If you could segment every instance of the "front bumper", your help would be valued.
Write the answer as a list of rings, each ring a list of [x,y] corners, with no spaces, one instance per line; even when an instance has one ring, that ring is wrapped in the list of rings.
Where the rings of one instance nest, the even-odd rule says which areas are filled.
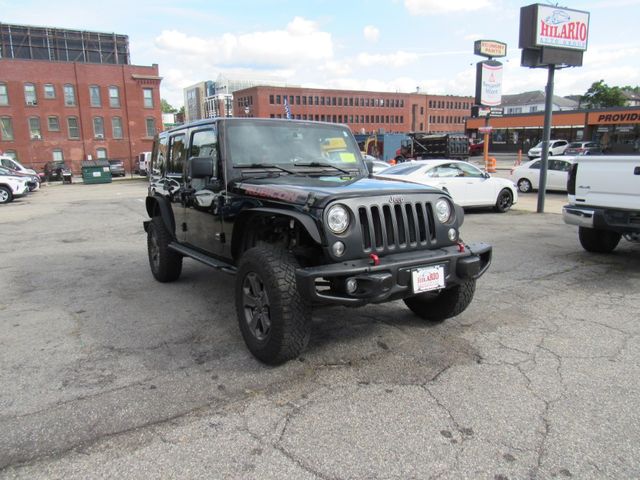
[[[636,210],[605,209],[595,207],[568,205],[563,206],[563,219],[565,223],[582,227],[613,231],[623,234],[628,233],[640,233],[640,211]]]
[[[297,287],[304,299],[316,305],[336,305],[357,306],[369,303],[379,303],[408,297],[413,295],[411,271],[417,268],[443,264],[445,275],[445,288],[459,284],[466,280],[480,277],[490,266],[492,255],[492,246],[482,243],[466,245],[463,252],[456,245],[437,249],[394,254],[380,258],[380,265],[373,265],[370,259],[361,259],[334,264],[296,269]],[[358,284],[358,288],[352,295],[338,288],[329,289],[327,285],[338,286],[343,285],[349,278],[354,278]]]

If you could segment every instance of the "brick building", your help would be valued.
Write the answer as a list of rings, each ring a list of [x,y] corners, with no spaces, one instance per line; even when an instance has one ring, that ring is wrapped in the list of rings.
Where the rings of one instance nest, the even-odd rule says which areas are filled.
[[[128,64],[128,38],[123,36],[34,27],[8,26],[3,23],[0,27],[1,38],[0,73],[0,151],[16,158],[26,166],[41,171],[46,161],[63,160],[78,174],[82,160],[91,158],[125,159],[125,169],[130,170],[137,153],[151,149],[154,135],[162,126],[158,65],[136,66]],[[97,42],[94,48],[88,39],[102,36],[114,42]]]
[[[402,133],[413,131],[440,132],[464,132],[466,118],[469,114],[473,101],[473,97],[451,96],[442,96],[414,93],[398,93],[287,87],[259,86],[234,92],[234,115],[240,117],[287,118],[287,107],[291,114],[291,118],[305,120],[324,121],[347,124],[354,133],[368,133],[381,131]]]

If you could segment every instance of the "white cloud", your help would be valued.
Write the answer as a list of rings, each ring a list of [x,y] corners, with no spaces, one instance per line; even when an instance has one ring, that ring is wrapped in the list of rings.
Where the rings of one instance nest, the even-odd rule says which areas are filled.
[[[330,33],[319,31],[315,23],[300,17],[295,17],[284,30],[277,30],[239,34],[226,33],[219,37],[207,38],[191,36],[177,30],[165,30],[156,39],[156,47],[162,51],[197,57],[204,62],[217,64],[283,66],[297,65],[331,59],[333,55],[333,45]]]
[[[387,66],[397,68],[409,65],[417,61],[420,56],[417,54],[403,51],[399,51],[391,54],[378,54],[360,53],[357,57],[357,62],[361,67],[383,66]]]
[[[491,0],[455,0],[451,1],[441,0],[404,0],[405,7],[411,15],[432,15],[446,13],[465,11],[472,11],[482,9],[491,6]]]
[[[364,27],[363,33],[364,37],[367,41],[372,42],[374,43],[378,41],[380,33],[379,29],[374,26],[370,25],[368,25]]]

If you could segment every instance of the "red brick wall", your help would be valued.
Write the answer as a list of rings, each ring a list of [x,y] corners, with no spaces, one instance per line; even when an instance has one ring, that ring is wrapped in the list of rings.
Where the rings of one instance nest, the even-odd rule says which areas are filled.
[[[128,170],[137,154],[143,151],[151,150],[152,138],[147,136],[145,118],[150,117],[155,118],[156,130],[161,129],[162,123],[159,88],[158,66],[115,65],[0,59],[0,82],[8,86],[9,106],[0,106],[0,116],[11,116],[14,134],[14,141],[0,140],[0,151],[15,151],[20,162],[40,172],[46,162],[53,159],[53,149],[61,149],[65,160],[77,174],[80,170],[81,162],[89,156],[96,159],[96,148],[106,148],[108,158],[123,159]],[[80,140],[68,139],[67,119],[70,115],[78,117],[80,125]],[[24,83],[35,83],[37,96],[37,106],[29,106],[24,103]],[[42,140],[31,140],[27,121],[30,116],[39,116]],[[65,106],[63,87],[66,83],[75,86],[76,106]],[[90,107],[89,85],[98,85],[101,91],[101,107]],[[120,94],[120,108],[110,108],[109,103],[108,86],[118,86]],[[104,140],[94,138],[93,119],[96,115],[104,118]],[[123,139],[113,139],[112,117],[122,118]],[[153,88],[153,108],[149,109],[143,107],[143,88]],[[56,91],[56,99],[44,99],[44,86],[47,82],[53,84]],[[48,130],[48,116],[58,116],[61,131]],[[142,75],[150,78],[135,79],[132,75]]]

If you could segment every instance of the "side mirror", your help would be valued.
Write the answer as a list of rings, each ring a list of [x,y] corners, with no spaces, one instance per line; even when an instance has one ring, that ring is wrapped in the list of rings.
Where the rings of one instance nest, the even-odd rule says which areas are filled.
[[[369,176],[372,176],[374,171],[374,165],[373,161],[369,159],[365,159],[365,164],[369,173]]]
[[[191,157],[188,161],[188,177],[192,179],[197,178],[204,178],[217,177],[216,165],[212,157]]]
[[[491,178],[490,174],[486,172],[485,172],[483,176],[484,176],[485,179],[487,179]]]

